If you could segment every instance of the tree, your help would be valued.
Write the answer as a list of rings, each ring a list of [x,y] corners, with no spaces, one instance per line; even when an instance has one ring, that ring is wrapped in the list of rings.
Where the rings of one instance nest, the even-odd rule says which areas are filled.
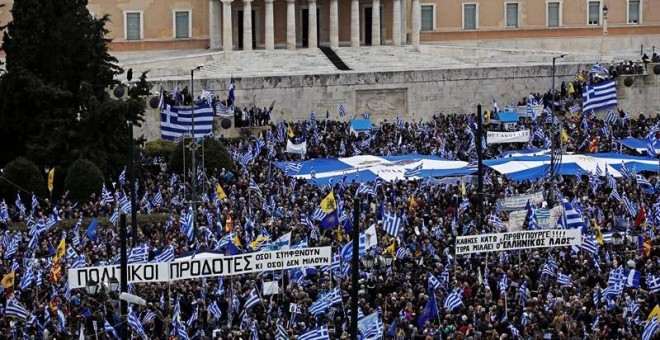
[[[47,197],[47,184],[45,174],[32,162],[24,158],[18,158],[7,164],[0,180],[0,197],[4,198],[9,203],[15,200],[17,192],[20,192],[22,201],[25,206],[29,208],[31,200],[31,192],[41,198]]]
[[[138,90],[130,91],[130,98],[123,101],[112,100],[106,90],[118,84],[115,77],[124,71],[116,64],[117,60],[109,54],[106,24],[110,19],[107,15],[97,19],[91,16],[87,8],[87,0],[22,0],[13,2],[12,13],[13,20],[5,28],[2,48],[6,54],[6,73],[0,77],[0,133],[0,166],[21,155],[25,155],[40,166],[68,166],[75,160],[83,157],[95,163],[107,172],[123,166],[127,160],[129,128],[127,121],[137,124],[141,123],[145,105],[139,96],[146,91],[146,81],[138,83]]]
[[[202,167],[202,149],[203,151],[204,166],[206,170],[211,172],[215,170],[219,171],[223,169],[230,171],[233,167],[233,161],[225,146],[217,140],[210,138],[204,138],[202,142],[198,146],[196,156],[197,166]],[[175,148],[170,157],[169,167],[172,172],[177,173],[183,173],[184,160],[183,159],[183,142],[187,147],[192,141],[190,137],[185,137]],[[190,148],[186,148],[185,153],[185,164],[186,172],[190,170],[192,161]]]
[[[103,176],[100,169],[93,163],[83,159],[79,159],[72,164],[68,172],[65,182],[65,189],[70,191],[69,198],[75,201],[88,201],[93,194],[99,195],[103,184]]]

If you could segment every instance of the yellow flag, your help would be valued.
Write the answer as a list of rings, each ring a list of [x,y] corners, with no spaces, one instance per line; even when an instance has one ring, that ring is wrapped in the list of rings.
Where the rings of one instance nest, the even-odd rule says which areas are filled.
[[[53,190],[54,176],[55,169],[53,167],[48,173],[48,189],[51,194]]]
[[[60,259],[64,257],[66,253],[66,242],[64,238],[60,241],[60,242],[58,246],[57,245],[56,253],[54,256],[53,262],[57,262]]]
[[[485,123],[486,125],[490,124],[491,114],[491,112],[490,111],[486,111],[485,114]]]
[[[241,244],[240,239],[238,235],[235,235],[234,239],[233,240],[234,245],[237,247],[241,247]]]
[[[252,249],[257,249],[261,243],[266,242],[270,241],[270,238],[263,235],[259,235],[255,240],[250,243],[250,245]]]
[[[650,321],[654,316],[658,316],[659,320],[660,318],[660,305],[656,304],[656,305],[649,315],[647,319],[647,321]]]
[[[417,204],[415,199],[414,196],[415,195],[412,195],[409,200],[409,213],[412,213],[414,210]]]
[[[466,195],[466,189],[465,182],[463,181],[461,181],[461,191],[462,197],[465,197]]]
[[[342,231],[341,225],[340,227],[339,225],[335,231],[337,241],[342,242],[344,241]]]
[[[327,214],[334,212],[337,208],[336,202],[333,191],[331,191],[320,203],[320,207],[323,212]]]
[[[568,141],[569,137],[565,129],[562,129],[561,132],[561,137],[562,143],[566,143]]]
[[[216,191],[219,199],[222,200],[226,199],[227,197],[227,196],[222,188],[219,184],[216,184]]]
[[[594,224],[594,228],[596,239],[596,243],[600,245],[604,245],[604,238],[602,234],[601,230],[596,220],[597,219],[592,219],[592,223]]]
[[[1,282],[2,287],[6,289],[11,288],[13,287],[15,278],[15,272],[13,271],[4,276]]]
[[[293,138],[295,135],[294,131],[293,130],[289,124],[287,122],[287,133],[289,137]]]
[[[385,249],[383,253],[384,254],[389,254],[394,257],[395,255],[395,242],[392,242],[391,245],[386,248]]]

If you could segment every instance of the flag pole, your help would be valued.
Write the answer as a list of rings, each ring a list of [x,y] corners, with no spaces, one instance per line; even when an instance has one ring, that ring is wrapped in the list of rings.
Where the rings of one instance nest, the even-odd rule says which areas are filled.
[[[354,204],[352,234],[352,253],[351,266],[352,264],[351,285],[352,289],[351,296],[351,340],[358,340],[358,301],[359,255],[359,234],[360,236],[359,228],[360,206],[360,201],[354,198],[353,202]]]

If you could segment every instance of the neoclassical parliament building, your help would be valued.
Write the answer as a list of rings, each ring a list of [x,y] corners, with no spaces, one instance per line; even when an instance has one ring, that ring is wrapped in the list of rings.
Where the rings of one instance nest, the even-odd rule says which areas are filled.
[[[430,43],[457,40],[580,37],[607,35],[618,36],[660,34],[660,0],[188,0],[89,0],[88,8],[91,15],[99,17],[107,13],[111,18],[109,38],[113,39],[111,47],[115,51],[174,49],[196,49],[205,48],[228,51],[233,50],[314,48],[318,46],[368,46]],[[11,18],[12,0],[4,0],[5,6],[0,9],[0,23],[6,24]]]

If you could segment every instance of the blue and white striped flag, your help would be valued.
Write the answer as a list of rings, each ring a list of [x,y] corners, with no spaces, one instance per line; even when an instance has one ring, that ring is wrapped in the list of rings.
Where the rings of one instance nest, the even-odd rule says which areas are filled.
[[[450,311],[452,311],[460,307],[463,303],[461,299],[460,294],[456,289],[449,294],[444,303],[444,308]]]
[[[7,302],[5,312],[5,316],[14,316],[20,319],[26,320],[28,318],[29,314],[27,310],[14,298],[10,298]]]
[[[617,106],[617,99],[616,80],[612,79],[596,84],[588,85],[585,89],[583,95],[583,111],[586,112],[591,110],[596,111],[610,108]]]
[[[300,335],[297,339],[300,340],[329,340],[329,334],[328,330],[327,325],[323,325],[323,326],[315,328],[306,332],[306,333]]]
[[[391,213],[385,212],[383,222],[383,228],[387,234],[391,235],[395,237],[399,236],[401,229],[401,217],[397,216],[395,213]]]
[[[344,106],[342,105],[344,104],[340,104],[338,108],[339,116],[342,117],[346,116],[347,114],[347,112]]]

